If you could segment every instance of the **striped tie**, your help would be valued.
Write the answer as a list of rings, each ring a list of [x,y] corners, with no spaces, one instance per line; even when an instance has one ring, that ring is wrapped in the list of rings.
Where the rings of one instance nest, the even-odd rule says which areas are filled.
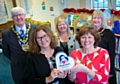
[[[22,38],[23,40],[25,37],[24,30],[22,29],[20,30],[21,34],[20,35]]]

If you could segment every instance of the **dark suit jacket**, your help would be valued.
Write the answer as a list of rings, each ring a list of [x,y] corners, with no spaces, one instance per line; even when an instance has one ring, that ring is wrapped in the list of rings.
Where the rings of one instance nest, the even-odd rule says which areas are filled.
[[[32,54],[30,53],[28,57],[27,64],[28,78],[29,84],[46,84],[45,79],[45,78],[49,76],[51,72],[50,66],[48,61],[44,54],[38,54],[40,55],[36,54]],[[64,51],[63,50],[61,47],[57,47],[56,46],[55,51],[53,56],[55,57],[55,54],[60,51]],[[64,84],[64,83],[63,79],[60,79],[59,77],[59,79],[55,79],[55,81],[59,80],[60,83],[58,84]],[[50,84],[52,84],[51,82]]]
[[[6,57],[10,59],[12,72],[13,79],[17,80],[20,79],[24,79],[26,76],[26,61],[28,53],[29,52],[24,52],[21,47],[19,43],[19,41],[16,35],[12,30],[13,29],[9,28],[5,30],[2,32],[2,41],[3,53]],[[31,32],[35,26],[36,25],[31,24],[31,28],[29,34],[29,36]],[[28,23],[26,23],[26,28],[28,25]]]

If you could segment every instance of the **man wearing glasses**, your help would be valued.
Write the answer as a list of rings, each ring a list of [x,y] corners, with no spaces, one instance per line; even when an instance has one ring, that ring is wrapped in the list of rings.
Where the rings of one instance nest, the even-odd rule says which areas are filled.
[[[16,7],[12,8],[11,12],[12,18],[14,22],[14,26],[13,24],[10,28],[8,28],[2,32],[2,40],[3,54],[8,58],[9,58],[11,65],[12,76],[15,83],[16,84],[27,84],[26,73],[26,61],[28,53],[28,51],[29,47],[28,42],[30,35],[30,34],[32,31],[35,25],[31,24],[32,23],[25,22],[25,19],[26,15],[24,9],[20,7]]]

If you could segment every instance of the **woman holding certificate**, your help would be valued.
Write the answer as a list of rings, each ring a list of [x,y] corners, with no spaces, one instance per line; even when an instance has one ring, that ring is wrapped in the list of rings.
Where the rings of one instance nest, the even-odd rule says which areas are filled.
[[[76,63],[74,67],[70,70],[69,79],[72,81],[76,82],[76,84],[108,84],[108,81],[110,69],[110,58],[108,53],[107,50],[106,50],[102,48],[97,46],[97,44],[98,44],[100,40],[100,36],[98,32],[97,34],[97,30],[93,27],[84,26],[82,27],[81,27],[79,31],[76,35],[76,39],[79,43],[81,48],[77,49],[72,51],[70,56],[73,57]]]
[[[66,74],[64,71],[60,70],[59,71],[56,67],[55,58],[56,53],[61,52],[64,50],[60,47],[57,47],[57,41],[53,33],[48,26],[43,26],[39,25],[35,27],[32,33],[31,38],[29,42],[29,53],[30,51],[27,62],[27,66],[28,80],[29,84],[65,84],[63,78],[64,76],[65,78]]]

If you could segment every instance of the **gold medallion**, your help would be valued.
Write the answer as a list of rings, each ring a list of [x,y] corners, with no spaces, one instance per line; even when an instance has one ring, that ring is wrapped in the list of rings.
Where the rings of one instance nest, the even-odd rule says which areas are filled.
[[[22,50],[26,52],[27,50],[28,52],[29,46],[28,44],[22,44]]]
[[[18,33],[14,27],[13,28],[13,24],[11,27],[12,31],[16,34],[18,38],[21,43],[22,50],[26,52],[28,51],[29,47],[28,43],[27,45],[28,39],[28,34],[31,27],[31,24],[29,23],[27,28],[26,29],[26,35],[25,39],[21,39],[20,35]]]

